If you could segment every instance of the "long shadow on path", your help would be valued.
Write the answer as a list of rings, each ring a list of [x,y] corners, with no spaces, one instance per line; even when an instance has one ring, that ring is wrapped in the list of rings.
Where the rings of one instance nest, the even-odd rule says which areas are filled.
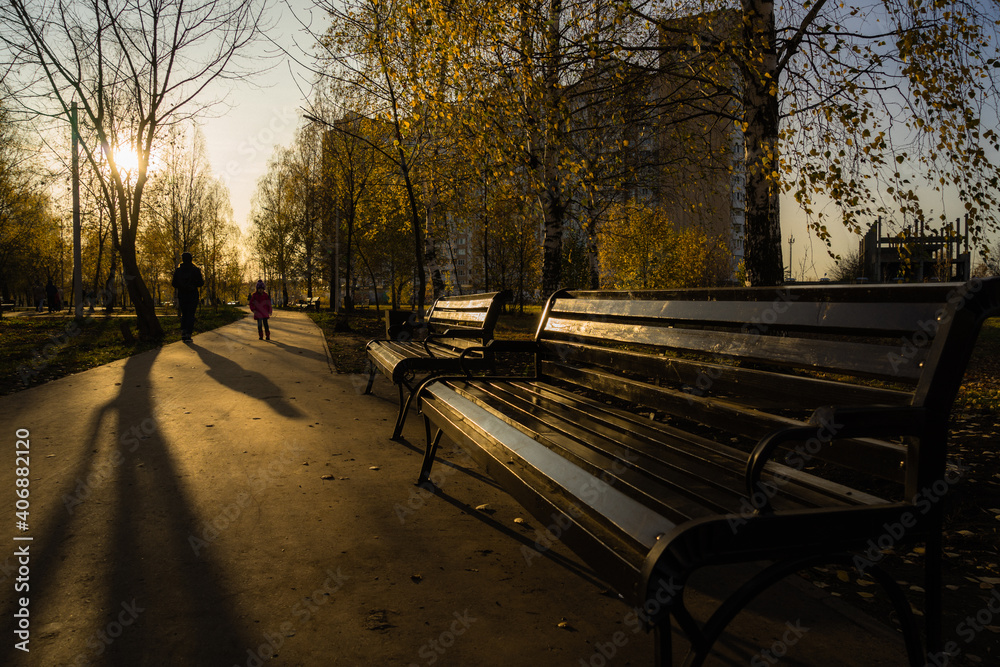
[[[262,373],[244,367],[232,360],[193,342],[187,344],[195,350],[204,363],[208,366],[208,375],[221,384],[234,391],[242,393],[265,402],[280,415],[289,418],[299,418],[305,415],[285,398],[283,391],[270,379]]]
[[[230,594],[223,584],[223,569],[203,551],[199,555],[191,546],[191,538],[201,534],[201,523],[186,495],[172,451],[194,444],[195,440],[168,443],[156,420],[147,382],[141,382],[144,391],[129,391],[128,403],[119,410],[118,432],[125,435],[137,426],[145,435],[151,428],[144,420],[152,418],[155,426],[147,437],[129,442],[129,450],[116,481],[118,505],[113,530],[112,561],[106,586],[108,607],[116,611],[124,609],[132,600],[145,610],[138,614],[137,633],[122,634],[127,641],[111,644],[107,654],[111,665],[157,664],[217,665],[237,663],[251,642],[240,627]],[[136,380],[145,380],[149,367],[135,369]],[[127,367],[122,389],[135,385]]]
[[[264,344],[273,345],[286,351],[291,354],[300,355],[318,361],[326,363],[329,362],[325,353],[290,345],[280,341],[272,339]]]
[[[238,619],[238,612],[224,583],[223,568],[204,554],[197,556],[190,545],[190,536],[198,534],[201,525],[179,476],[174,453],[186,444],[165,439],[150,395],[150,373],[157,351],[128,358],[124,366],[120,390],[112,399],[95,409],[86,440],[74,448],[81,458],[75,468],[76,479],[61,481],[67,496],[72,495],[79,479],[98,466],[102,473],[72,514],[56,508],[43,533],[35,536],[38,556],[32,563],[32,612],[37,624],[81,615],[93,619],[93,611],[80,609],[84,598],[101,608],[81,636],[33,640],[31,665],[37,655],[53,654],[47,664],[163,665],[231,665],[243,661],[252,640]],[[0,644],[0,664],[17,664],[11,641]],[[79,543],[87,544],[87,562],[79,562]],[[3,632],[11,637],[10,614],[5,615]],[[71,537],[77,548],[76,558],[69,558]],[[76,654],[66,657],[71,643]]]

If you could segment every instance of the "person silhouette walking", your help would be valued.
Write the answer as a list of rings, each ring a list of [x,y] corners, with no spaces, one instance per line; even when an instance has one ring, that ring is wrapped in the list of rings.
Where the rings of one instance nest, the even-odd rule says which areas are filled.
[[[182,341],[188,342],[192,340],[195,314],[199,298],[199,288],[204,285],[204,279],[200,267],[194,264],[192,254],[185,251],[182,255],[182,263],[175,269],[171,285],[176,289],[181,318],[181,333]]]

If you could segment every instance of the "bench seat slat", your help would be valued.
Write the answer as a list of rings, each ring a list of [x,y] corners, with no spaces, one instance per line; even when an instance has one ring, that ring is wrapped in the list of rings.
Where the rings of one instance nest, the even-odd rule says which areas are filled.
[[[806,422],[747,407],[735,402],[718,398],[693,396],[670,388],[652,386],[639,381],[616,377],[610,373],[592,369],[581,369],[553,362],[543,362],[542,368],[547,376],[575,384],[585,389],[600,391],[612,391],[618,399],[660,410],[681,418],[690,419],[715,428],[719,428],[740,436],[756,440],[778,429],[803,426]],[[872,439],[842,440],[824,450],[823,458],[893,481],[901,480],[905,471],[900,466],[905,457],[905,448],[900,445]]]
[[[449,351],[455,356],[459,356],[463,350],[474,347],[476,348],[485,346],[482,338],[460,338],[440,337],[434,339],[430,346],[434,349],[436,354],[440,351]]]
[[[650,446],[633,445],[651,457],[668,459],[678,455],[713,462],[717,465],[735,467],[742,474],[747,458],[746,452],[668,425],[641,418],[630,412],[616,409],[557,386],[535,382],[525,386],[537,391],[540,397],[549,397],[562,403],[575,406],[582,414],[600,415],[608,423],[617,424],[639,434],[644,442],[649,442]],[[831,504],[880,504],[888,501],[874,495],[864,494],[843,485],[781,465],[769,463],[765,470],[773,474],[780,473],[793,480],[785,490],[800,499],[801,504],[817,506],[827,506]],[[902,449],[893,448],[897,453]]]
[[[676,521],[704,516],[707,509],[715,513],[740,511],[745,493],[744,474],[748,454],[727,446],[690,436],[647,420],[635,420],[626,412],[573,401],[564,401],[549,385],[482,381],[456,382],[450,385],[468,398],[539,436],[581,465],[592,466],[592,473],[614,478],[645,496],[643,502],[654,505],[658,512]],[[783,465],[771,464],[770,472],[779,471],[794,480],[783,485],[774,506],[784,509],[866,503],[875,504],[887,501],[805,474],[799,474]],[[623,474],[641,470],[644,477]],[[601,456],[595,459],[585,448]]]
[[[447,300],[443,300],[435,306],[435,312],[438,310],[465,310],[472,311],[479,310],[484,312],[490,309],[493,304],[493,297],[487,298],[473,297],[469,298],[461,297],[451,297]]]
[[[483,323],[485,319],[486,313],[472,313],[468,314],[454,313],[444,313],[435,315],[435,329],[445,330],[446,329],[460,329],[472,331],[481,331]]]
[[[586,505],[608,520],[633,541],[648,548],[655,544],[657,537],[673,529],[675,524],[596,476],[589,474],[508,422],[443,384],[438,384],[427,394],[443,403],[462,416],[463,427],[476,429],[481,439],[503,442],[502,451],[518,457],[529,468],[546,471],[545,478],[557,485],[574,505]]]
[[[708,466],[701,466],[701,474],[683,478],[679,473],[673,476],[677,484],[652,484],[650,478],[643,475],[649,471],[636,472],[637,467],[629,464],[640,457],[629,446],[629,438],[621,431],[616,439],[603,438],[591,431],[589,440],[584,440],[586,430],[576,425],[582,416],[564,409],[557,413],[547,413],[542,409],[533,409],[505,391],[511,387],[456,382],[453,387],[463,396],[513,423],[552,450],[595,475],[612,480],[615,487],[652,507],[675,522],[719,512],[733,505],[732,488],[739,486],[729,470],[731,484],[728,490],[710,477]],[[668,479],[671,475],[667,466],[660,466],[660,472]],[[726,473],[723,469],[714,469],[716,477]]]

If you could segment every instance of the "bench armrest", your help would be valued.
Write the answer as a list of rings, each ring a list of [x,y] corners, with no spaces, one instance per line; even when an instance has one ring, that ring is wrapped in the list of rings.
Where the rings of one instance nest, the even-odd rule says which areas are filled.
[[[449,329],[441,333],[427,333],[422,340],[425,350],[429,356],[434,357],[433,351],[429,348],[429,344],[438,339],[452,338],[457,339],[479,339],[483,338],[485,334],[483,330],[479,329],[475,330],[463,329]]]
[[[467,348],[463,350],[459,357],[460,364],[464,373],[468,376],[472,376],[472,372],[466,367],[465,362],[472,354],[480,354],[485,357],[493,355],[498,352],[511,352],[534,353],[537,347],[534,341],[506,340],[499,340],[493,339],[484,346],[476,346]]]
[[[471,353],[480,353],[486,356],[501,353],[528,354],[533,355],[537,354],[539,347],[538,343],[534,340],[525,340],[493,339],[484,346],[471,347],[464,350],[460,356],[463,370],[468,375],[472,374],[465,369],[464,361]]]
[[[366,344],[366,352],[374,345],[382,343],[387,343],[396,342],[391,339],[387,338],[375,338],[369,340]]]
[[[924,408],[908,407],[838,408],[821,408],[814,411],[809,420],[808,425],[781,429],[762,438],[755,447],[748,460],[746,470],[746,487],[749,500],[757,511],[771,511],[768,493],[758,494],[761,473],[777,447],[789,442],[804,442],[815,439],[824,445],[836,439],[869,437],[919,436],[924,430],[925,414]],[[758,500],[763,495],[763,501]]]

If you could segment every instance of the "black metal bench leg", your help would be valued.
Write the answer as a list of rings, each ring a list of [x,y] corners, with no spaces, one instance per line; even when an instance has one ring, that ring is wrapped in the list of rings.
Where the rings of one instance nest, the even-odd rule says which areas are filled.
[[[838,556],[831,554],[818,556],[814,555],[774,562],[753,576],[722,602],[696,635],[690,630],[685,630],[692,638],[692,649],[685,663],[686,666],[699,667],[705,662],[715,642],[734,618],[759,595],[776,583],[786,577],[807,567],[825,562],[835,562]]]
[[[426,448],[417,485],[421,485],[429,481],[430,472],[443,432],[440,428],[432,438],[431,433],[431,426],[430,421],[425,415],[424,419],[426,440]]]
[[[923,654],[920,633],[916,620],[912,612],[910,603],[901,587],[892,575],[878,567],[872,567],[867,570],[867,574],[876,580],[888,595],[896,612],[898,622],[900,623],[901,629],[910,667],[923,667],[927,664]]]
[[[925,628],[928,654],[937,655],[943,651],[943,637],[942,633],[943,593],[942,558],[943,542],[940,524],[926,541],[925,550]]]
[[[411,389],[404,399],[404,386],[401,382],[398,386],[399,392],[399,410],[391,438],[393,440],[399,440],[411,402],[413,398],[413,392]]]
[[[785,577],[808,567],[824,563],[841,562],[847,565],[853,564],[849,554],[831,554],[827,555],[815,555],[775,562],[754,576],[723,602],[704,625],[699,636],[692,645],[693,651],[686,664],[697,667],[703,664],[712,646],[732,619],[762,592]],[[890,574],[876,566],[866,570],[881,586],[888,595],[896,612],[901,628],[910,666],[921,667],[925,664],[921,652],[920,633],[905,593]]]
[[[369,377],[367,385],[364,394],[371,394],[371,392],[376,373],[376,368],[373,363],[369,362]]]
[[[672,646],[672,630],[671,626],[670,615],[666,614],[654,627],[654,663],[655,667],[671,667],[673,663]]]

